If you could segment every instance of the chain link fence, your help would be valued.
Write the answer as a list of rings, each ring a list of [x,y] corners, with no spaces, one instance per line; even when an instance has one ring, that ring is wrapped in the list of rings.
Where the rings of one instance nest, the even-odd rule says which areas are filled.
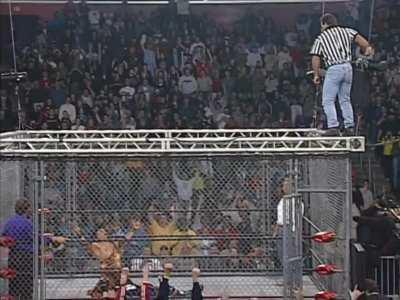
[[[302,290],[303,286],[303,266],[302,245],[303,241],[302,226],[302,219],[304,211],[304,205],[302,201],[302,197],[299,195],[291,195],[282,197],[283,215],[284,222],[283,231],[283,240],[284,248],[283,246],[284,254],[283,259],[284,263],[283,267],[284,289],[284,297],[290,299],[296,297],[296,291]]]
[[[117,285],[122,267],[128,268],[134,281],[140,282],[141,272],[144,263],[150,263],[151,280],[157,285],[164,263],[171,262],[174,266],[172,285],[185,292],[191,288],[190,273],[193,267],[201,268],[205,296],[231,296],[248,298],[270,296],[280,298],[293,296],[293,289],[304,287],[304,293],[310,295],[316,292],[315,284],[335,290],[345,289],[345,274],[338,274],[329,280],[316,276],[311,270],[319,258],[324,263],[333,263],[346,270],[345,229],[338,226],[345,222],[347,193],[333,191],[341,185],[329,177],[333,174],[345,184],[350,174],[341,173],[348,160],[342,157],[333,159],[323,158],[253,157],[236,157],[202,157],[117,159],[105,158],[68,160],[12,161],[1,161],[1,203],[0,230],[4,233],[5,224],[13,217],[16,200],[24,197],[31,201],[34,213],[31,218],[34,230],[31,242],[33,257],[26,255],[31,261],[30,278],[23,278],[38,293],[33,299],[74,299],[87,298],[89,292],[98,287],[100,277],[109,289]],[[303,211],[305,217],[322,230],[334,229],[339,237],[332,245],[316,245],[309,237],[316,229],[306,223],[301,231]],[[283,210],[296,215],[284,215],[284,230],[276,232],[278,205],[284,194],[282,184],[285,179],[290,179],[293,203],[288,201],[290,207]],[[0,279],[1,294],[15,293],[8,285],[14,280]],[[11,266],[12,256],[8,255],[8,259],[2,259],[2,266]],[[333,190],[323,193],[310,193],[324,188]],[[66,237],[65,242],[55,237]],[[327,175],[321,176],[325,169]]]
[[[25,195],[29,195],[33,200],[35,191],[33,186],[34,180],[32,164],[30,162],[12,161],[1,161],[0,164],[0,275],[0,296],[5,299],[9,296],[13,296],[17,299],[37,299],[36,290],[33,283],[38,281],[33,279],[37,274],[37,264],[38,260],[33,253],[38,249],[37,236],[31,220],[35,219],[35,216],[31,201],[23,200]]]
[[[310,240],[306,240],[304,250],[304,254],[308,268],[312,268],[319,265],[328,264],[336,267],[337,272],[329,276],[315,272],[311,272],[312,276],[320,289],[335,291],[341,297],[346,297],[349,284],[349,246],[351,213],[351,166],[349,161],[330,158],[313,158],[307,163],[307,167],[302,171],[306,176],[300,181],[299,188],[300,191],[305,191],[305,210],[304,225],[305,231],[312,235],[318,232],[334,232],[336,237],[331,243],[316,243]]]

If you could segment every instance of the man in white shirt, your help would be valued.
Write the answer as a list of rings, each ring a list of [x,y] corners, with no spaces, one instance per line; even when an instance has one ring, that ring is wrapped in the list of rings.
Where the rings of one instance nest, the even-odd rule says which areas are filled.
[[[94,103],[93,100],[94,94],[92,90],[86,89],[85,89],[81,97],[82,100],[84,104],[88,105],[91,108],[93,108]]]
[[[63,112],[65,111],[68,113],[71,123],[74,124],[76,120],[76,110],[75,106],[71,103],[71,98],[69,97],[66,98],[66,103],[61,105],[59,109],[59,120],[61,121],[63,117]]]
[[[276,232],[283,231],[284,223],[284,201],[290,201],[293,203],[286,203],[287,216],[286,219],[287,219],[286,224],[290,225],[290,214],[292,217],[292,231],[295,232],[296,230],[296,214],[295,216],[296,203],[295,198],[289,197],[284,197],[286,196],[282,197],[278,204],[277,209],[277,225],[278,229],[282,229]],[[302,214],[304,213],[304,206],[302,202],[301,204]]]
[[[292,58],[289,52],[289,51],[288,47],[284,46],[278,53],[277,55],[278,59],[278,66],[279,70],[282,70],[285,63],[289,63],[288,64],[292,63]]]
[[[247,54],[247,60],[246,65],[251,68],[255,68],[257,65],[257,63],[262,63],[262,60],[261,55],[259,49],[255,46],[253,46]]]
[[[292,219],[292,226],[291,230],[295,233],[297,229],[296,226],[296,197],[288,197],[290,193],[290,182],[289,178],[285,178],[282,183],[282,191],[283,195],[278,204],[277,209],[277,221],[274,229],[273,236],[278,238],[276,244],[278,257],[283,267],[283,237],[284,231],[283,233],[284,225],[284,201],[289,201],[286,204],[286,224],[290,225],[290,215]],[[304,215],[304,205],[305,204],[301,203],[301,214]]]
[[[126,96],[127,100],[131,101],[132,100],[134,95],[135,95],[135,89],[132,85],[132,81],[131,83],[129,79],[126,79],[125,84],[125,86],[119,90],[119,94],[122,96]]]
[[[100,12],[97,10],[90,10],[88,14],[89,24],[90,22],[91,27],[96,28],[97,28],[100,22]]]
[[[198,88],[197,82],[195,78],[190,73],[189,69],[185,68],[184,73],[179,79],[179,89],[182,94],[186,95],[190,95],[196,92]]]
[[[185,201],[191,201],[191,200],[193,193],[193,186],[196,179],[196,177],[192,177],[192,178],[186,180],[182,179],[180,179],[176,173],[175,168],[173,171],[173,178],[176,185],[176,187],[179,199]]]
[[[297,40],[298,36],[297,33],[293,32],[287,32],[285,35],[285,41],[287,46],[292,48],[297,46]]]
[[[177,6],[177,14],[181,16],[188,16],[190,13],[190,5],[189,0],[176,0]]]
[[[363,200],[364,207],[362,208],[366,209],[372,205],[373,205],[374,201],[373,195],[370,189],[369,188],[369,180],[364,180],[363,188],[362,186],[360,189],[360,190]]]
[[[270,72],[265,80],[265,84],[264,82],[265,87],[265,91],[267,94],[271,94],[276,92],[278,90],[279,84],[279,80],[276,78],[274,73],[272,72]]]

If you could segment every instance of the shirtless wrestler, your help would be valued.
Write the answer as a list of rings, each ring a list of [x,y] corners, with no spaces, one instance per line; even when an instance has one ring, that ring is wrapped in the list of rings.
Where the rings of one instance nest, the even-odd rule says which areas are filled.
[[[74,232],[79,236],[82,243],[85,244],[88,252],[99,260],[101,272],[101,278],[94,288],[87,293],[94,299],[115,299],[116,295],[115,290],[120,284],[122,265],[122,256],[123,242],[111,241],[105,229],[101,228],[96,232],[96,242],[87,242],[82,233],[79,227],[75,227]]]

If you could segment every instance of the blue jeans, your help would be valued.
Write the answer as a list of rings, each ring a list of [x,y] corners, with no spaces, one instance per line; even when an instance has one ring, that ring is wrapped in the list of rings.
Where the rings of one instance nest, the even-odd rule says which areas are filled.
[[[337,118],[337,114],[335,105],[336,97],[338,97],[341,110],[344,121],[345,128],[354,127],[354,120],[353,111],[350,99],[350,94],[351,90],[353,73],[351,63],[345,63],[343,64],[334,65],[329,67],[326,73],[323,88],[322,99],[322,103],[327,119],[327,127],[332,128],[339,127],[339,123]]]

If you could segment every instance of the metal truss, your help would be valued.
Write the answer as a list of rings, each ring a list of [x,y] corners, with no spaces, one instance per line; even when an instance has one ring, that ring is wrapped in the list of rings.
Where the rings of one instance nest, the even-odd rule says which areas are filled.
[[[17,131],[0,134],[0,155],[5,156],[26,156],[26,157],[47,155],[66,156],[88,156],[99,155],[103,156],[134,155],[166,155],[182,154],[191,155],[218,154],[263,155],[294,154],[298,155],[305,154],[334,154],[365,151],[365,137],[321,137],[319,131],[314,129],[271,129],[249,130],[147,130],[65,131]]]
[[[190,4],[200,4],[204,5],[221,4],[249,4],[272,3],[282,3],[286,4],[291,3],[306,3],[321,2],[321,0],[189,0]],[[11,4],[20,4],[24,3],[31,4],[63,4],[67,3],[67,0],[11,0]],[[165,5],[169,4],[169,0],[128,0],[125,4],[132,5]],[[86,3],[90,5],[122,5],[124,2],[121,0],[87,0]],[[345,2],[351,0],[325,0],[325,2]],[[75,0],[75,3],[80,3],[80,0]]]

